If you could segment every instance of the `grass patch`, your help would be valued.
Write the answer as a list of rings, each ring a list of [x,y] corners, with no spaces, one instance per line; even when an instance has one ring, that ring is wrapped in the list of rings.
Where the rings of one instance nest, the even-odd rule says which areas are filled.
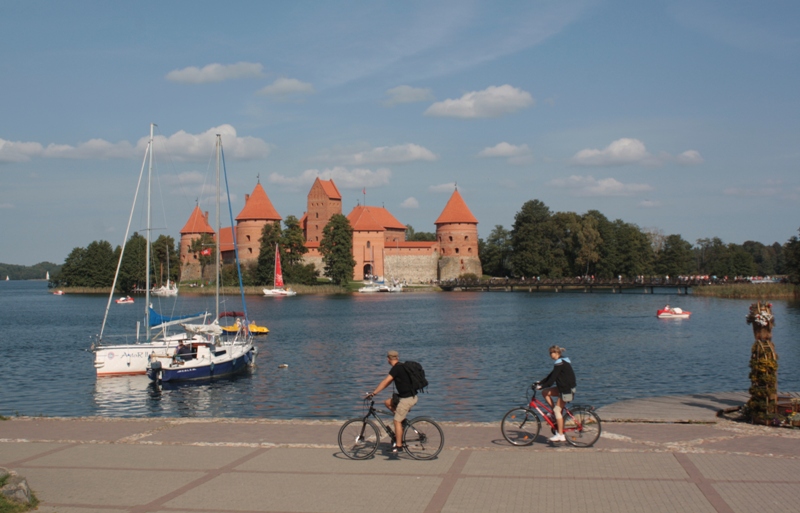
[[[739,284],[727,284],[697,287],[692,287],[692,295],[707,297],[713,297],[733,299],[748,299],[765,300],[788,299],[800,299],[800,285],[778,283],[772,284],[756,284],[743,283]]]
[[[0,495],[0,513],[20,513],[32,510],[37,508],[39,501],[31,491],[31,497],[32,499],[30,504],[22,504],[8,500],[4,495]],[[6,476],[0,479],[0,488],[3,487],[10,476]]]

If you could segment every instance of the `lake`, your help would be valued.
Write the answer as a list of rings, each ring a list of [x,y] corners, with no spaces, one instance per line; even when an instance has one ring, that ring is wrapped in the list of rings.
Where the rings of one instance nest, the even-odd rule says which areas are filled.
[[[753,335],[744,318],[752,301],[709,298],[663,293],[578,293],[476,292],[327,295],[307,295],[288,298],[247,297],[250,318],[268,327],[272,333],[258,341],[257,366],[252,372],[234,379],[164,388],[153,386],[145,376],[96,378],[90,345],[102,322],[108,296],[88,295],[53,296],[44,282],[0,281],[0,375],[2,379],[0,415],[147,417],[204,417],[342,419],[361,411],[360,396],[374,388],[388,372],[386,350],[398,349],[401,360],[412,359],[424,364],[430,385],[413,412],[448,421],[496,421],[511,407],[522,402],[531,382],[544,378],[553,366],[546,349],[555,343],[566,348],[578,378],[577,403],[600,406],[625,399],[664,395],[747,390],[748,366]],[[776,324],[773,335],[779,357],[779,390],[800,392],[800,302],[773,301]],[[137,296],[134,305],[111,305],[107,333],[135,332],[135,322],[144,317],[144,298]],[[213,297],[153,298],[155,309],[164,314],[213,310]],[[658,320],[654,314],[667,303],[693,312],[688,320]],[[228,298],[224,309],[241,309],[239,298]]]

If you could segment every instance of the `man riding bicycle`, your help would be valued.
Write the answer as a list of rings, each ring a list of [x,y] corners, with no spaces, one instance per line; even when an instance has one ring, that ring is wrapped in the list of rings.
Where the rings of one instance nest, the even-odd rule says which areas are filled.
[[[402,440],[403,428],[402,423],[406,418],[411,408],[416,404],[418,399],[415,391],[412,387],[411,379],[404,367],[399,361],[399,353],[394,350],[390,350],[387,354],[388,361],[391,366],[389,373],[373,392],[367,394],[366,398],[372,398],[393,382],[398,392],[384,402],[385,406],[394,413],[394,422],[396,439],[393,443],[392,452],[395,454],[403,450]]]
[[[542,389],[542,395],[553,410],[557,425],[557,433],[548,440],[553,443],[566,441],[564,433],[564,420],[561,412],[566,403],[573,400],[576,386],[576,378],[569,358],[561,356],[565,349],[554,344],[549,350],[551,359],[555,360],[553,369],[545,379],[535,383],[534,388]],[[553,404],[553,397],[557,398],[557,404]],[[555,383],[555,387],[547,388]]]

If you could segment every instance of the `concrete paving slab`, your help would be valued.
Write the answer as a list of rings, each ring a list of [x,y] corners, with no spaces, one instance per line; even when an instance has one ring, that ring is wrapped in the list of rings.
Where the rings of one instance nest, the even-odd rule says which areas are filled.
[[[91,418],[13,418],[9,421],[0,422],[0,440],[61,441],[118,441],[137,434],[148,432],[163,428],[168,422],[163,419],[106,419],[93,417]]]
[[[718,481],[782,482],[790,481],[800,485],[800,460],[784,458],[767,458],[763,457],[725,454],[689,454],[688,457],[706,478]]]
[[[620,436],[626,436],[641,441],[646,441],[659,443],[689,441],[694,440],[705,439],[719,435],[719,432],[714,425],[692,424],[645,424],[623,423],[614,423],[608,422],[604,426],[606,433],[613,433]]]
[[[70,469],[30,468],[26,467],[22,472],[35,492],[40,501],[49,506],[64,506],[91,509],[95,506],[108,507],[130,507],[147,503],[154,498],[164,495],[203,476],[202,472],[177,471],[169,473],[136,470],[94,469]]]
[[[299,476],[295,474],[272,474],[268,475],[235,473],[222,475],[200,487],[167,502],[164,506],[170,508],[201,509],[205,511],[249,511],[323,513],[407,513],[424,512],[426,506],[440,484],[441,478],[394,475],[346,475],[331,474]]]
[[[53,450],[68,447],[70,444],[38,443],[28,443],[0,442],[0,466],[7,466],[15,462],[36,457],[42,454],[47,453]]]
[[[205,419],[194,421],[174,420],[168,428],[150,434],[142,439],[149,442],[182,443],[187,440],[200,441],[207,444],[233,444],[268,445],[272,444],[281,445],[285,444],[318,446],[323,445],[336,446],[338,432],[343,422],[335,421],[283,421],[226,419]],[[304,425],[302,430],[297,429],[297,425]]]
[[[680,512],[703,513],[718,513],[696,487],[690,483],[679,481],[633,481],[554,479],[504,479],[485,477],[481,478],[464,478],[459,481],[442,511],[446,513],[482,513],[492,511],[542,511],[612,513],[671,513]]]
[[[59,452],[27,461],[25,465],[29,467],[66,468],[74,469],[87,468],[111,468],[132,470],[137,469],[156,471],[187,470],[195,470],[199,471],[215,469],[233,462],[251,452],[251,448],[217,447],[163,446],[131,444],[81,444]]]
[[[702,448],[708,450],[733,453],[742,452],[767,456],[775,456],[800,458],[800,438],[783,438],[779,440],[755,435],[749,436],[732,437],[727,439],[710,440],[702,444]]]
[[[790,484],[776,483],[718,483],[713,486],[725,499],[735,513],[772,512],[783,512],[798,511],[800,507],[798,500],[797,483]]]
[[[622,401],[599,408],[597,412],[601,419],[605,421],[662,422],[702,422],[713,423],[718,422],[717,412],[723,409],[742,405],[748,400],[749,396],[746,392],[727,392],[723,393],[655,397]]]
[[[462,473],[468,475],[521,477],[531,477],[553,479],[581,479],[579,478],[685,480],[689,476],[671,454],[637,453],[608,453],[581,451],[557,453],[500,453],[476,452],[472,454]]]
[[[237,466],[235,470],[244,472],[295,473],[311,472],[318,473],[357,474],[368,475],[372,474],[413,475],[438,475],[446,472],[455,459],[458,451],[442,451],[437,459],[428,461],[418,461],[405,454],[393,455],[379,451],[374,458],[363,460],[352,460],[341,454],[337,447],[336,451],[328,449],[274,448]]]

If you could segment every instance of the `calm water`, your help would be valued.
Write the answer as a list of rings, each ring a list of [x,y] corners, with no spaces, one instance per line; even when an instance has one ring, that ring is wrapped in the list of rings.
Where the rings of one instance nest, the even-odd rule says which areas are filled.
[[[79,295],[52,296],[43,282],[0,282],[0,380],[0,414],[53,416],[345,418],[360,410],[359,396],[372,389],[388,373],[385,352],[397,348],[402,358],[423,362],[430,381],[429,394],[422,396],[416,411],[452,421],[495,421],[510,407],[521,401],[530,382],[544,377],[553,367],[546,350],[552,343],[566,347],[578,377],[578,402],[602,405],[623,399],[660,395],[746,390],[752,329],[744,323],[750,300],[723,300],[666,294],[500,293],[419,293],[281,298],[247,297],[251,318],[270,327],[271,334],[259,342],[258,368],[246,376],[212,383],[183,385],[159,391],[144,377],[96,379],[89,346],[101,323],[107,297]],[[780,359],[779,389],[800,391],[800,303],[775,301],[776,326],[773,334]],[[137,319],[143,317],[143,298],[132,305],[112,305],[108,332],[133,331]],[[184,297],[154,305],[163,313],[185,313],[213,308],[210,298]],[[654,313],[666,303],[694,312],[690,320],[658,320]],[[238,308],[238,298],[229,299],[228,309]]]

